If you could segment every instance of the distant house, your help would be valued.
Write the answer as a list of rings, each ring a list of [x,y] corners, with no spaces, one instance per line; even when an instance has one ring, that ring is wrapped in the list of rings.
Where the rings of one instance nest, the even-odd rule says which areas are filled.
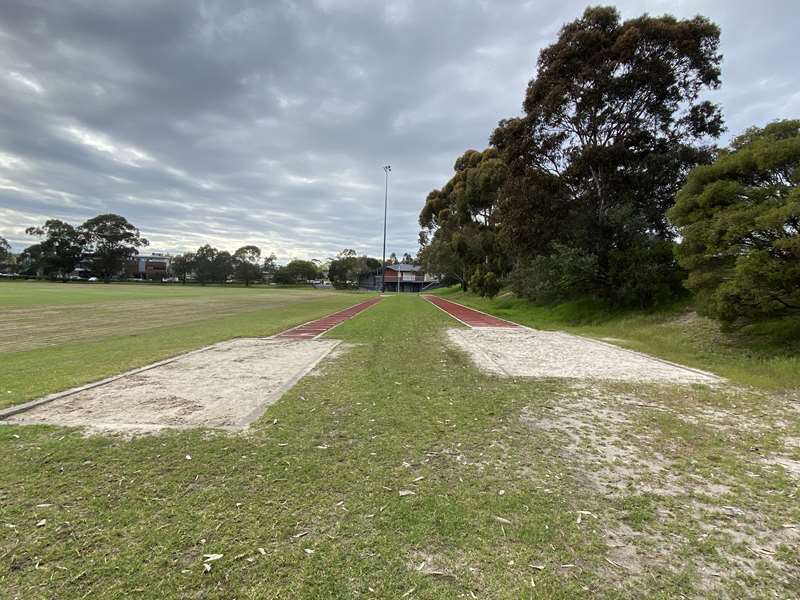
[[[386,284],[385,291],[390,292],[419,292],[437,282],[435,278],[426,273],[422,267],[408,264],[395,264],[386,266]],[[379,268],[362,276],[359,281],[359,287],[371,290],[382,290],[382,272]]]
[[[168,276],[169,267],[171,262],[171,257],[163,254],[154,253],[152,254],[142,254],[134,255],[127,264],[126,275],[133,277],[151,280],[160,280]]]

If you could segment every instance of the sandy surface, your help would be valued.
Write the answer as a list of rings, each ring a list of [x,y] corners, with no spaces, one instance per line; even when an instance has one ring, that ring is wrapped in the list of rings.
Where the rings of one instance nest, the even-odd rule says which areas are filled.
[[[448,329],[448,336],[456,345],[469,354],[478,366],[488,371],[502,375],[525,377],[551,377],[642,382],[685,383],[716,383],[722,381],[717,377],[666,363],[645,355],[629,351],[596,341],[560,332],[537,331],[525,328],[477,328],[473,329]]]
[[[128,375],[101,386],[81,391],[8,418],[9,423],[46,423],[70,426],[87,426],[95,430],[132,432],[157,430],[166,427],[244,427],[258,416],[338,344],[336,340],[239,339],[217,344],[148,370]]]

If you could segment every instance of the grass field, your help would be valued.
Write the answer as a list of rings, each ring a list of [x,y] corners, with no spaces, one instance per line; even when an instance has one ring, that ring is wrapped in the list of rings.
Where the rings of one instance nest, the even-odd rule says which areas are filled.
[[[293,325],[313,319],[358,302],[362,295],[309,289],[232,288],[223,287],[38,283],[34,282],[1,282],[0,290],[0,408],[108,376],[189,350],[232,337],[270,335]]]
[[[460,325],[417,296],[390,297],[327,335],[344,341],[348,350],[299,382],[244,435],[193,429],[137,438],[85,437],[80,431],[46,426],[0,427],[0,442],[6,450],[0,469],[0,587],[9,598],[428,598],[792,598],[800,587],[798,481],[788,468],[800,459],[800,418],[784,398],[745,389],[572,383],[562,380],[516,380],[486,375],[446,342],[445,329]],[[276,308],[203,323],[219,336],[253,326],[252,315],[290,309]],[[102,358],[104,340],[82,343],[87,357]],[[168,334],[161,328],[143,334],[152,344]],[[344,303],[348,299],[334,296],[319,302]]]
[[[675,362],[714,372],[737,383],[770,390],[800,390],[800,318],[778,320],[748,327],[736,332],[725,332],[715,321],[698,316],[686,301],[652,311],[609,309],[590,301],[572,302],[554,306],[537,306],[506,293],[494,299],[482,298],[473,294],[461,292],[457,286],[436,291],[439,295],[492,314],[539,329],[569,331],[577,334],[606,340],[621,346],[651,354]]]

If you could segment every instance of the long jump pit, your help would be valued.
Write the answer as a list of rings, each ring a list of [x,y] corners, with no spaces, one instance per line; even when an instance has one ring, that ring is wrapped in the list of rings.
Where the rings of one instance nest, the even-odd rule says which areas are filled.
[[[476,310],[440,297],[423,296],[430,302],[468,327],[448,330],[447,334],[451,343],[466,353],[479,368],[492,374],[509,377],[552,378],[616,381],[637,383],[694,384],[716,385],[724,381],[715,375],[600,341],[563,332],[535,330]]]
[[[7,424],[47,424],[86,428],[93,433],[120,433],[135,434],[155,432],[165,429],[210,428],[232,430],[245,429],[297,382],[323,360],[339,344],[340,340],[318,339],[324,333],[376,303],[379,297],[267,338],[242,338],[225,341],[107,379],[0,411],[0,419]]]

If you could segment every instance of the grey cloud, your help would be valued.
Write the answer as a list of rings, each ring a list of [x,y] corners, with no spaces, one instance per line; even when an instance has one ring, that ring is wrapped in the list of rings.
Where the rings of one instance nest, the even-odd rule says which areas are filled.
[[[427,193],[450,178],[453,161],[467,148],[484,148],[497,120],[517,114],[540,47],[552,42],[560,25],[580,15],[585,5],[576,1],[507,2],[320,0],[316,2],[147,1],[41,2],[8,0],[0,4],[0,210],[0,233],[20,248],[29,243],[23,228],[53,216],[79,222],[104,210],[123,213],[151,239],[153,249],[176,251],[208,242],[230,249],[252,242],[282,258],[330,256],[345,246],[376,254],[380,252],[383,200],[383,164],[391,162],[389,249],[399,252],[416,250],[417,215]],[[723,89],[713,95],[724,106],[730,136],[749,126],[799,114],[798,79],[790,51],[799,10],[793,1],[771,2],[768,10],[754,11],[750,2],[625,2],[618,3],[625,17],[670,12],[679,16],[706,14],[722,27]]]

